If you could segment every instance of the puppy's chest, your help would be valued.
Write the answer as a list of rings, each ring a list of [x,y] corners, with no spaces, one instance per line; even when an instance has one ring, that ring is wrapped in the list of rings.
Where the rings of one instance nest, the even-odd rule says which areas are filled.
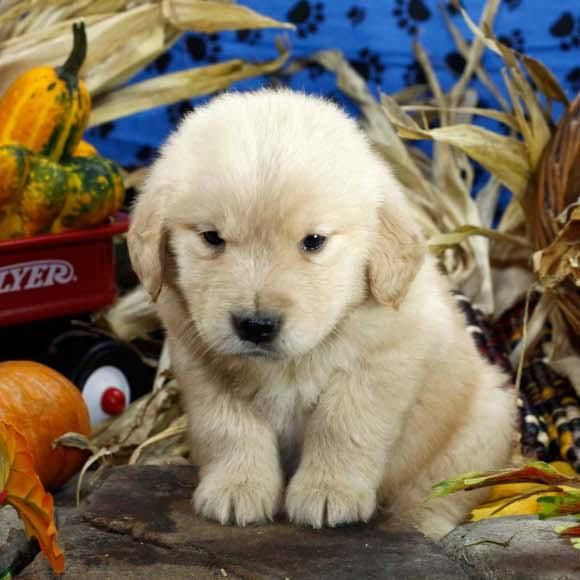
[[[283,376],[267,377],[254,399],[254,407],[257,413],[263,417],[272,427],[278,436],[282,453],[291,452],[301,446],[305,423],[317,404],[320,394],[320,389],[313,380],[302,377],[293,380]]]

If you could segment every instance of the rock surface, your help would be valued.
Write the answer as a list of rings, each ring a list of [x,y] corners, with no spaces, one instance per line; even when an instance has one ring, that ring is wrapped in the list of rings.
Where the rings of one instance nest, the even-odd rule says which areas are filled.
[[[38,551],[38,545],[33,541],[28,540],[24,530],[24,527],[15,510],[10,506],[5,506],[0,511],[0,576],[2,571],[9,569],[14,572],[18,572],[26,565],[33,560]]]
[[[442,540],[442,545],[449,556],[461,564],[470,577],[488,580],[571,580],[580,578],[580,552],[572,547],[568,539],[559,537],[553,529],[560,523],[574,523],[574,519],[558,518],[543,521],[531,516],[521,516],[490,519],[461,526],[455,529]]]
[[[89,496],[80,512],[70,512],[61,523],[60,538],[68,561],[64,579],[125,579],[162,578],[166,580],[193,578],[203,580],[207,578],[298,579],[338,578],[342,580],[369,578],[451,580],[468,578],[459,565],[448,558],[438,546],[413,529],[382,529],[376,524],[345,527],[333,530],[310,530],[294,527],[284,522],[245,528],[225,527],[196,518],[192,513],[190,500],[196,481],[196,470],[188,466],[174,467],[120,467],[110,470],[100,487]],[[39,557],[18,577],[25,579],[51,578],[50,572],[43,558]]]

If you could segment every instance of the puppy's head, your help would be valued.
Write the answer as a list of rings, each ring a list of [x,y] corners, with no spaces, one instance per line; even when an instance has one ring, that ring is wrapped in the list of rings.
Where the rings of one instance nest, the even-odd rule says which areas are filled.
[[[332,333],[348,311],[368,298],[397,308],[419,268],[423,254],[423,242],[394,180],[373,152],[356,124],[331,103],[297,93],[262,91],[257,93],[224,95],[189,116],[167,142],[136,205],[129,235],[129,248],[135,270],[152,297],[156,297],[164,281],[167,251],[169,246],[175,262],[175,280],[201,340],[215,352],[231,355],[283,358],[304,355]]]

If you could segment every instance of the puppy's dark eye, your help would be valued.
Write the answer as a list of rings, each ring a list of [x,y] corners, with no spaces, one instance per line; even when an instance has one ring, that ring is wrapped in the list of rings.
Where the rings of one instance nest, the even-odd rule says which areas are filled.
[[[318,234],[310,234],[303,239],[301,243],[302,249],[307,252],[315,252],[321,249],[324,245],[327,239],[326,237]]]
[[[202,233],[202,236],[206,242],[208,244],[217,248],[225,246],[225,241],[220,237],[217,231],[207,231]]]

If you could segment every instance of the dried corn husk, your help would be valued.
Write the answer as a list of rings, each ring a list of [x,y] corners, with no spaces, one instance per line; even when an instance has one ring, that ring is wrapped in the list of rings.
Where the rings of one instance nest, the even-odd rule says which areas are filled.
[[[119,88],[127,81],[165,51],[187,30],[208,33],[224,30],[266,28],[294,28],[291,24],[280,22],[234,3],[215,0],[84,0],[77,2],[67,2],[63,0],[13,0],[7,2],[0,19],[0,94],[17,75],[30,68],[41,64],[56,65],[63,63],[70,49],[72,40],[70,31],[73,21],[83,20],[86,24],[89,50],[82,75],[95,101],[95,108],[91,123],[95,124],[120,117],[149,108],[221,89],[240,79],[271,72],[284,63],[285,56],[262,65],[236,61],[165,76],[131,86],[131,92]],[[117,90],[125,91],[117,97]],[[134,104],[131,97],[138,101],[139,105]]]
[[[537,250],[533,257],[534,270],[542,285],[556,302],[573,346],[580,353],[580,96],[577,96],[563,115],[551,140],[545,150],[534,177],[530,182],[525,208],[531,237]]]
[[[206,95],[228,88],[234,82],[255,76],[268,74],[276,71],[284,64],[288,55],[284,50],[278,59],[260,64],[250,63],[237,59],[203,67],[194,68],[186,71],[163,75],[144,82],[126,87],[99,98],[94,105],[89,122],[89,126],[98,125],[122,116],[133,114],[160,105],[177,102],[192,97]]]

